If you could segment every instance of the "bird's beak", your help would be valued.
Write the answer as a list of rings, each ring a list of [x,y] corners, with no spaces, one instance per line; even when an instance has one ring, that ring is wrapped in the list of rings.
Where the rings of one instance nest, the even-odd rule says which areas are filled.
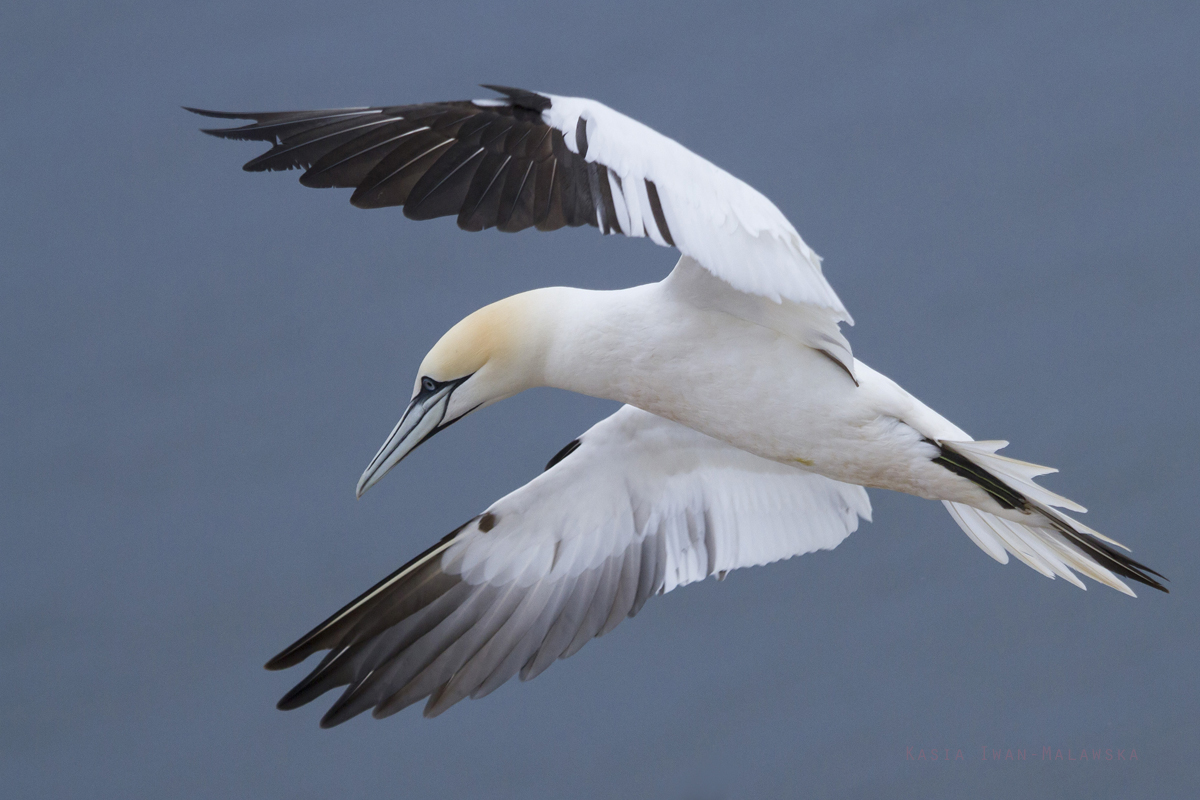
[[[445,417],[452,392],[468,378],[439,383],[429,389],[423,389],[413,397],[399,421],[358,481],[356,494],[359,498],[391,469],[420,444],[455,420],[446,421]]]

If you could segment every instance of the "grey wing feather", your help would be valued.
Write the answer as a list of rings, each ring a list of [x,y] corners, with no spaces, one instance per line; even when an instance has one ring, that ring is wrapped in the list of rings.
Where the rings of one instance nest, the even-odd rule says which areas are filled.
[[[516,674],[526,681],[637,613],[650,596],[724,570],[765,562],[837,544],[870,512],[863,490],[766,461],[629,406],[588,431],[538,478],[499,501],[338,612],[271,661],[268,668],[286,668],[321,650],[330,651],[314,670],[280,701],[280,708],[296,708],[332,689],[346,687],[322,719],[322,726],[337,725],[371,708],[380,718],[427,698],[426,716],[437,715],[464,698],[485,696]],[[737,503],[719,503],[714,485],[739,494]],[[762,537],[763,525],[777,530],[781,525],[792,532]],[[787,504],[793,500],[809,512],[804,520]],[[738,509],[736,517],[714,510],[716,506]]]

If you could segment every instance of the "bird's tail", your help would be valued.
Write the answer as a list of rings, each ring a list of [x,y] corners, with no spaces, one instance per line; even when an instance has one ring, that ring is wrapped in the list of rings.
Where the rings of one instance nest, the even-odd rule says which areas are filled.
[[[1008,444],[1002,441],[939,441],[941,454],[935,461],[978,484],[1003,508],[1016,510],[1029,519],[1018,522],[960,503],[944,501],[944,505],[961,528],[984,551],[1001,563],[1007,563],[1009,553],[1048,578],[1059,576],[1082,589],[1087,588],[1072,570],[1131,596],[1137,596],[1120,578],[1126,578],[1163,591],[1168,591],[1154,576],[1166,580],[1163,576],[1121,552],[1125,546],[1093,530],[1058,510],[1062,508],[1078,512],[1087,511],[1083,507],[1036,484],[1032,478],[1057,470],[1000,456],[995,452]]]

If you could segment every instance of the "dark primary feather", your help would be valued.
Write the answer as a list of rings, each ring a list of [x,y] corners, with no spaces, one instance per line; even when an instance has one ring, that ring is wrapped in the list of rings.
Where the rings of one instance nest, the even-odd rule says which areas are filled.
[[[324,726],[337,725],[369,709],[379,718],[426,699],[425,714],[432,717],[465,698],[481,698],[512,678],[530,679],[639,612],[651,596],[716,573],[722,547],[744,548],[731,519],[714,516],[716,497],[703,499],[706,476],[729,478],[735,486],[771,474],[772,491],[743,496],[746,510],[763,512],[764,524],[797,528],[765,551],[749,545],[742,558],[726,553],[725,569],[763,563],[834,544],[854,529],[861,511],[849,505],[855,497],[865,506],[864,492],[754,457],[637,409],[627,407],[558,451],[541,475],[486,510],[322,623],[267,663],[270,670],[293,666],[319,651],[329,652],[278,704],[283,710],[301,706],[334,689],[342,690],[321,721]],[[671,473],[672,480],[658,480],[662,468],[649,456],[676,448],[697,457],[695,469]],[[809,512],[816,525],[811,532],[778,506],[792,498]],[[700,464],[716,453],[716,473]],[[587,488],[588,503],[576,503],[580,487]]]
[[[563,133],[543,122],[541,112],[551,106],[549,97],[509,87],[485,86],[506,96],[500,104],[480,106],[468,101],[294,112],[218,112],[187,108],[195,113],[220,119],[252,120],[251,124],[230,128],[204,129],[205,133],[227,139],[271,142],[271,149],[243,165],[247,171],[305,170],[300,183],[315,188],[354,188],[350,202],[365,209],[402,205],[406,216],[417,220],[456,215],[459,227],[473,232],[493,227],[509,233],[532,227],[545,231],[589,225],[608,233],[642,235],[644,230],[622,231],[610,180],[623,190],[620,177],[603,164],[587,161],[587,123],[581,118],[572,135],[578,153],[567,148]],[[655,183],[645,180],[654,223],[663,242],[675,246]]]
[[[436,580],[439,572],[431,563],[472,520],[454,531],[359,596],[269,661],[265,666],[269,671],[285,669],[300,663],[313,653],[367,638],[382,628],[423,608],[452,587]],[[367,629],[363,625],[364,620],[374,620],[374,627]]]
[[[277,703],[284,711],[305,705],[331,689],[347,687],[323,717],[322,727],[335,726],[373,707],[375,717],[387,716],[427,697],[426,716],[435,716],[465,697],[483,697],[514,676],[531,680],[556,660],[572,655],[591,639],[608,632],[623,619],[637,614],[648,598],[664,588],[668,558],[665,536],[653,531],[575,577],[544,578],[530,586],[515,582],[471,585],[460,577],[458,561],[446,562],[446,552],[460,537],[497,535],[493,529],[505,525],[505,516],[488,511],[468,522],[360,596],[266,663],[273,670],[294,666],[318,651],[329,651],[314,669]],[[576,439],[554,457],[546,470],[552,470],[582,444]],[[518,514],[511,524],[522,524]]]
[[[418,220],[457,215],[459,227],[473,231],[494,227],[509,233],[534,226],[542,231],[588,224],[618,232],[605,167],[596,168],[566,147],[562,133],[541,121],[541,110],[550,106],[549,98],[522,90],[488,86],[506,95],[507,104],[480,107],[469,101],[301,112],[232,113],[187,109],[210,118],[254,120],[251,124],[232,128],[207,129],[203,132],[227,139],[271,142],[272,148],[244,165],[247,171],[306,170],[300,181],[306,186],[354,188],[351,203],[364,208],[403,206],[405,215]],[[607,204],[599,221],[594,203]]]

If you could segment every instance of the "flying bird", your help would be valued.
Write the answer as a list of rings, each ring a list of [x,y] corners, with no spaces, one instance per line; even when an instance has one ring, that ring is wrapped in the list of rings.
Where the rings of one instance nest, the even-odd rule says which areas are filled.
[[[1121,552],[1128,549],[1067,515],[1085,508],[1038,485],[1033,478],[1056,470],[997,455],[1004,441],[978,441],[854,355],[839,325],[854,322],[821,271],[821,260],[768,198],[676,142],[596,101],[492,86],[499,98],[386,107],[266,113],[192,112],[251,124],[204,131],[222,138],[270,142],[271,149],[244,165],[247,171],[301,170],[305,186],[353,188],[351,203],[364,208],[402,206],[406,217],[419,220],[453,215],[466,231],[594,226],[604,233],[646,238],[682,253],[673,271],[661,282],[611,292],[547,287],[505,298],[465,317],[440,339],[421,362],[407,408],[357,483],[359,497],[423,441],[466,415],[535,386],[557,387],[627,404],[564,448],[538,477],[497,502],[342,609],[270,661],[268,669],[285,669],[327,649],[316,668],[278,703],[293,709],[336,687],[347,687],[321,721],[334,726],[366,710],[383,717],[423,699],[430,717],[466,697],[482,697],[515,675],[527,680],[639,610],[648,597],[709,576],[835,546],[871,514],[864,487],[891,489],[943,502],[957,524],[979,547],[1002,564],[1012,555],[1039,572],[1086,588],[1075,572],[1133,596],[1124,578],[1164,591],[1159,574]]]

